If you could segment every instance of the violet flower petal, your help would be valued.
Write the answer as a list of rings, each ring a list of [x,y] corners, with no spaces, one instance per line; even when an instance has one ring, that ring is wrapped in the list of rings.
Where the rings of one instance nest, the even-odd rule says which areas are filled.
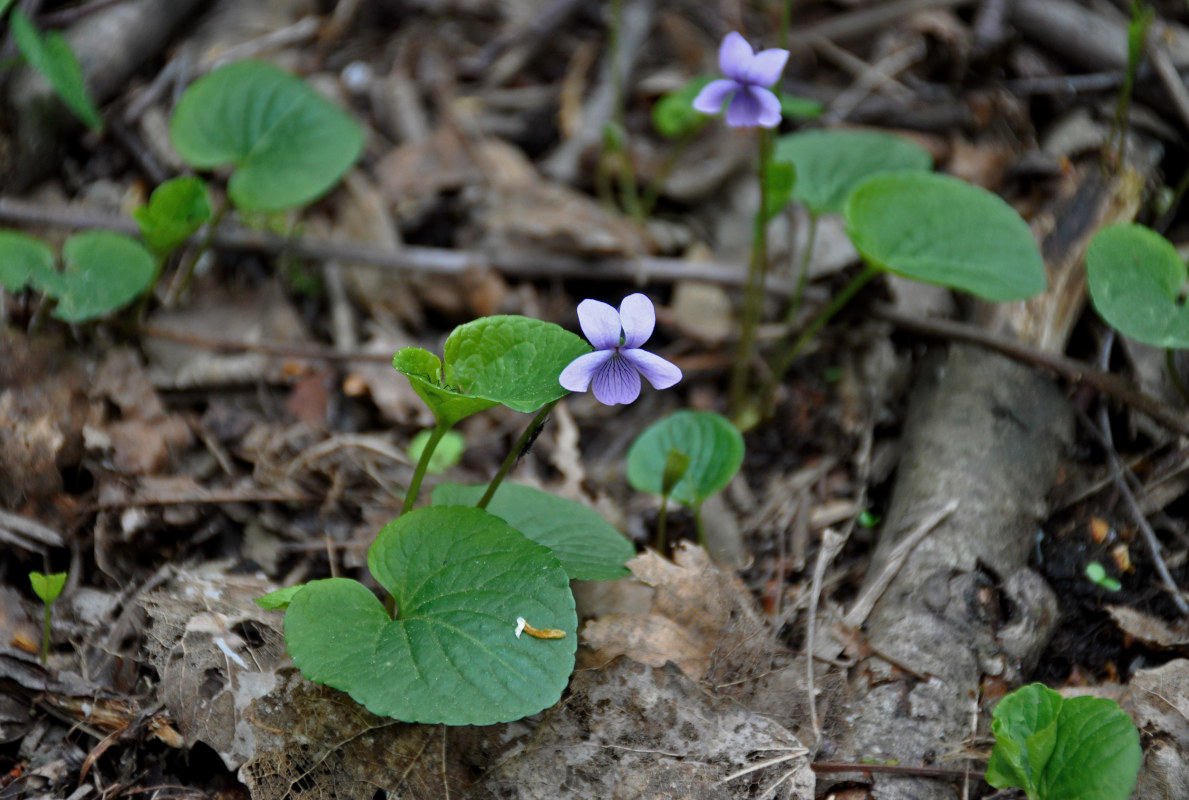
[[[571,392],[583,392],[587,391],[595,375],[602,366],[615,355],[615,350],[599,350],[578,357],[567,366],[563,370],[559,376],[559,382],[562,387]]]
[[[652,334],[655,326],[655,311],[652,302],[644,295],[640,293],[635,293],[626,297],[621,303],[619,311],[619,317],[624,335],[623,348],[637,348],[644,344]]]
[[[774,93],[767,89],[756,87],[748,87],[747,91],[759,102],[761,110],[757,118],[758,125],[767,128],[771,128],[780,124],[782,114],[780,100]]]
[[[762,51],[756,55],[748,67],[746,73],[746,82],[752,85],[766,88],[776,83],[780,78],[789,57],[789,52],[782,49],[775,48]]]
[[[609,304],[591,299],[586,299],[579,303],[577,311],[581,328],[585,336],[597,350],[604,350],[616,347],[620,344],[621,325],[619,312]]]
[[[597,400],[607,405],[626,404],[635,401],[639,395],[641,388],[640,376],[634,365],[618,353],[614,353],[594,374],[591,387]]]
[[[682,377],[681,369],[667,360],[651,352],[639,349],[625,349],[620,351],[620,355],[629,361],[649,382],[656,389],[666,389],[678,383]]]
[[[740,83],[746,83],[748,69],[754,57],[754,51],[741,34],[732,31],[725,36],[720,46],[719,57],[720,70],[725,77]]]
[[[740,89],[740,84],[734,81],[726,79],[717,79],[706,85],[693,100],[693,108],[697,111],[707,114],[716,114],[721,111],[723,105],[733,93]]]
[[[727,108],[726,121],[729,126],[736,127],[754,127],[758,125],[760,117],[763,112],[763,108],[754,87],[745,86],[733,96]]]

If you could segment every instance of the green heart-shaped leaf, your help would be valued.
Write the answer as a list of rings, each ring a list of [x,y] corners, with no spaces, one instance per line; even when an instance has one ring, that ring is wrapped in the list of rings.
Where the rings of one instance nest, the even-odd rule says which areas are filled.
[[[487,506],[487,511],[503,520],[530,539],[549,548],[559,560],[572,580],[612,580],[629,574],[623,563],[635,556],[635,548],[619,531],[596,512],[578,503],[523,485],[505,482],[501,484]],[[447,483],[435,487],[432,501],[436,505],[474,505],[486,491],[486,485],[470,486]]]
[[[663,95],[652,107],[652,121],[657,132],[668,139],[677,139],[694,134],[712,118],[693,109],[693,100],[702,89],[715,78],[708,76],[700,76],[691,79],[681,88]]]
[[[15,293],[21,291],[27,284],[42,285],[47,279],[52,280],[55,258],[52,250],[43,242],[37,238],[13,231],[0,231],[0,285]]]
[[[689,505],[697,505],[726,486],[741,466],[744,453],[744,441],[738,429],[723,416],[712,412],[684,411],[674,413],[647,428],[632,444],[627,457],[627,479],[634,489],[662,495],[666,469],[671,451],[675,450],[689,458],[689,463],[681,477],[674,485],[670,497],[677,502]]]
[[[432,506],[409,512],[384,528],[369,551],[368,563],[374,578],[396,598],[397,618],[392,620],[372,593],[354,580],[334,579],[311,582],[291,598],[285,619],[285,634],[291,656],[306,678],[343,690],[374,713],[411,722],[486,725],[523,718],[557,702],[573,668],[576,645],[577,618],[566,572],[549,549],[532,542],[494,515],[472,507]],[[518,617],[534,627],[561,629],[565,638],[545,640],[516,635]]]
[[[993,301],[1026,299],[1047,288],[1043,260],[1028,226],[1014,209],[996,195],[957,178],[921,171],[901,171],[881,174],[863,181],[850,195],[845,210],[848,234],[863,258],[873,266],[924,282],[950,287]]]
[[[228,186],[230,198],[241,209],[251,211],[278,211],[304,204],[326,193],[358,158],[364,138],[357,123],[300,79],[266,62],[242,61],[223,66],[196,81],[182,96],[171,119],[170,134],[177,152],[191,165],[202,170],[231,164],[237,168]]]
[[[1137,224],[1115,224],[1100,230],[1087,249],[1086,263],[1089,292],[1096,310],[1110,325],[1122,333],[1141,342],[1164,348],[1189,348],[1189,307],[1182,301],[1181,292],[1187,277],[1186,267],[1173,245],[1158,233]]]
[[[63,246],[62,254],[65,271],[43,276],[38,287],[57,299],[54,316],[66,322],[79,323],[106,314],[123,306],[141,294],[153,280],[156,271],[153,257],[140,243],[128,236],[104,231],[90,231],[71,236]]]
[[[813,214],[842,213],[849,193],[861,182],[877,174],[895,170],[932,170],[932,158],[927,150],[905,137],[875,131],[839,129],[823,130],[818,129],[791,134],[777,138],[772,157],[774,161],[791,163],[797,168],[797,181],[791,199],[804,203]]]
[[[132,214],[149,249],[161,256],[167,255],[179,246],[204,223],[210,219],[212,211],[206,183],[198,178],[190,176],[177,178],[164,182],[153,191],[147,204],[136,208]]]
[[[44,76],[67,107],[92,130],[102,130],[103,124],[99,112],[90,98],[80,66],[67,41],[57,32],[49,32],[43,38],[25,14],[19,8],[13,10],[9,20],[9,28],[18,49],[32,67]]]
[[[1030,796],[1050,800],[1125,800],[1132,792],[1142,757],[1138,734],[1128,715],[1112,700],[1090,697],[1062,698],[1060,694],[1039,683],[1020,688],[1002,699],[995,710],[991,728],[997,740],[986,770],[986,781],[995,788],[1020,787]]]
[[[532,412],[568,393],[557,381],[561,372],[572,360],[592,350],[582,339],[554,324],[520,316],[491,316],[457,327],[447,340],[444,350],[445,365],[433,354],[419,348],[404,348],[395,354],[392,366],[408,377],[418,395],[427,403],[439,421],[449,426],[474,413],[499,404],[521,412]]]
[[[796,181],[796,170],[791,162],[771,161],[766,165],[763,192],[765,219],[769,221],[782,211],[788,206]]]
[[[64,572],[47,575],[37,571],[31,571],[29,575],[31,585],[35,594],[47,605],[53,603],[60,595],[64,587],[68,574]]]

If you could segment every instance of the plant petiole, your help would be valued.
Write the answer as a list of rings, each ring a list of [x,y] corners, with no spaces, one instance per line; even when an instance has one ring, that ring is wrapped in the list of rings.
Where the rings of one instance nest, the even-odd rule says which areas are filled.
[[[543,427],[548,416],[559,400],[554,400],[542,406],[510,451],[498,471],[489,484],[487,489],[476,505],[481,509],[485,509],[491,500],[503,479],[521,456],[525,454]]]

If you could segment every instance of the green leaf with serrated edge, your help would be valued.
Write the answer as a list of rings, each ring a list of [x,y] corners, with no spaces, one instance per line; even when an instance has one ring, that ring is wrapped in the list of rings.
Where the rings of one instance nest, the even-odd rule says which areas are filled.
[[[454,431],[447,431],[439,440],[427,466],[427,473],[436,475],[441,474],[453,467],[459,462],[466,446],[465,439],[462,435]],[[433,434],[433,430],[422,430],[413,437],[407,449],[408,456],[415,463],[419,461],[429,440]]]
[[[572,360],[592,350],[582,339],[554,324],[520,316],[491,316],[457,327],[446,341],[444,351],[445,366],[432,354],[419,348],[404,348],[394,355],[393,367],[409,378],[415,390],[431,409],[440,423],[450,426],[469,415],[499,404],[521,412],[532,412],[568,393],[557,381],[561,372]]]
[[[30,583],[35,594],[47,605],[53,603],[60,595],[64,587],[67,577],[65,572],[46,575],[37,571],[29,572]]]
[[[177,178],[164,182],[152,192],[148,203],[135,209],[132,214],[149,249],[160,256],[166,256],[179,246],[203,224],[211,218],[212,211],[206,183],[198,178],[190,176]]]
[[[623,563],[637,555],[634,547],[619,531],[596,512],[580,504],[524,485],[504,482],[498,488],[486,509],[532,540],[551,549],[572,580],[612,580],[629,574]],[[446,483],[435,487],[432,497],[435,506],[476,504],[485,492],[486,485],[470,486]]]
[[[383,529],[369,551],[368,561],[373,577],[396,599],[397,619],[389,619],[381,602],[360,583],[342,578],[311,582],[294,595],[285,616],[285,634],[291,657],[307,678],[345,691],[374,713],[410,722],[483,725],[520,719],[557,702],[574,666],[577,620],[567,574],[550,550],[525,538],[499,518],[477,508],[432,505],[405,514]],[[561,628],[564,639],[542,640],[515,634],[520,616],[536,628]]]
[[[89,231],[70,237],[63,247],[64,272],[45,276],[38,287],[58,300],[53,313],[56,318],[72,323],[82,322],[106,314],[123,306],[141,294],[156,275],[153,257],[139,242],[125,235],[102,231]]]
[[[398,350],[393,359],[393,367],[408,378],[413,389],[432,411],[439,422],[449,427],[468,416],[499,404],[498,401],[468,396],[442,386],[442,366],[438,357],[420,348],[408,347]]]
[[[693,107],[693,101],[700,91],[714,79],[712,76],[700,76],[691,79],[681,88],[663,95],[652,107],[652,119],[654,127],[660,135],[670,139],[676,139],[692,135],[702,128],[712,117],[697,111]]]
[[[468,395],[488,398],[519,412],[530,413],[569,393],[557,382],[562,370],[576,358],[591,351],[591,347],[581,338],[555,324],[527,317],[507,315],[486,317],[457,327],[446,341],[444,349],[445,383]]]
[[[1134,790],[1143,756],[1138,731],[1128,715],[1111,699],[1084,696],[1065,699],[1058,712],[1056,741],[1039,785],[1041,796],[1051,800],[1126,800]]]
[[[794,166],[789,162],[771,161],[765,167],[764,195],[765,219],[770,220],[780,213],[786,208],[790,201],[796,180],[796,174]]]
[[[881,174],[863,181],[851,194],[844,210],[849,237],[869,265],[920,281],[950,287],[993,301],[1021,300],[1034,296],[1047,287],[1043,260],[1028,225],[1011,206],[990,192],[953,177],[919,171],[902,171]]]
[[[54,274],[54,255],[51,249],[38,238],[11,231],[0,231],[0,284],[12,292],[19,292],[30,283],[38,285]]]
[[[1096,234],[1087,251],[1086,260],[1088,286],[1092,302],[1099,315],[1116,330],[1136,340],[1161,348],[1189,348],[1189,308],[1179,295],[1187,277],[1186,267],[1172,244],[1158,233],[1137,224],[1116,224],[1104,228]]]
[[[261,597],[255,599],[256,604],[267,610],[283,610],[287,608],[292,600],[293,596],[303,588],[306,584],[298,584],[293,586],[283,588],[269,593]]]
[[[1038,683],[1020,688],[1003,698],[996,707],[993,716],[992,728],[996,741],[986,772],[986,781],[997,788],[1015,786],[1034,794],[1045,763],[1034,763],[1029,740],[1038,733],[1055,725],[1062,698],[1058,693]],[[1042,755],[1038,749],[1035,755]]]
[[[362,131],[354,119],[295,76],[263,61],[240,61],[216,69],[190,86],[179,101],[170,123],[170,135],[180,156],[193,166],[203,170],[232,164],[236,169],[228,185],[229,196],[238,208],[253,211],[277,211],[302,205],[324,195],[358,158],[363,142]]]
[[[744,453],[743,439],[737,428],[721,415],[711,412],[682,410],[674,413],[650,426],[632,444],[627,457],[627,478],[634,489],[661,495],[666,461],[671,450],[675,449],[691,458],[684,475],[673,487],[670,498],[686,505],[696,505],[726,486],[741,466]]]
[[[793,163],[797,170],[797,181],[792,194],[793,200],[804,203],[813,214],[842,213],[847,197],[859,183],[879,173],[896,170],[932,170],[932,158],[927,150],[904,137],[875,131],[830,129],[805,131],[778,137],[772,157],[774,161]]]
[[[779,90],[775,90],[780,103],[782,118],[802,120],[812,120],[821,116],[825,111],[825,106],[819,102],[811,99],[789,94]]]
[[[10,32],[18,49],[30,65],[46,78],[58,96],[75,115],[94,131],[102,130],[103,124],[99,112],[90,98],[80,66],[67,41],[57,32],[48,32],[43,39],[26,15],[18,8],[13,10],[9,20]]]

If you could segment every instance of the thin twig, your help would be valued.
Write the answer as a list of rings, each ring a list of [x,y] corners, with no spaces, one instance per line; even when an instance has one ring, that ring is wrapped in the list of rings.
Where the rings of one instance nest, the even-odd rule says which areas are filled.
[[[334,260],[409,273],[461,277],[472,270],[493,269],[513,278],[579,278],[583,280],[632,282],[640,284],[698,280],[734,287],[744,286],[748,274],[742,264],[657,257],[590,259],[541,253],[488,252],[414,246],[404,246],[399,249],[367,243],[310,238],[287,239],[265,232],[224,224],[211,241],[215,248],[277,255],[284,251],[295,257],[313,260]],[[10,198],[0,198],[0,222],[74,229],[105,229],[138,236],[136,225],[130,218],[68,208],[47,207]],[[770,296],[790,297],[794,287],[790,280],[769,276],[764,289]],[[188,241],[192,246],[201,242],[197,234]]]
[[[314,360],[380,363],[390,364],[393,356],[380,353],[338,351],[325,346],[260,342],[251,342],[190,334],[150,325],[140,328],[140,334],[145,337],[177,342],[195,347],[219,351],[250,352],[273,356],[305,360]]]
[[[854,526],[848,526],[846,533],[840,533],[829,527],[824,531],[813,574],[808,613],[806,635],[806,685],[811,724],[815,739],[814,743],[815,751],[821,740],[821,735],[817,715],[815,686],[814,655],[817,610],[825,572],[848,540],[850,529]]]
[[[903,328],[925,335],[980,345],[1019,361],[1046,369],[1071,383],[1088,386],[1148,416],[1172,431],[1189,437],[1189,416],[1177,412],[1152,396],[1134,389],[1121,377],[1098,369],[1086,363],[1055,354],[1041,351],[1017,340],[1011,339],[968,325],[948,320],[907,316],[885,306],[877,306],[873,308],[873,316]]]

